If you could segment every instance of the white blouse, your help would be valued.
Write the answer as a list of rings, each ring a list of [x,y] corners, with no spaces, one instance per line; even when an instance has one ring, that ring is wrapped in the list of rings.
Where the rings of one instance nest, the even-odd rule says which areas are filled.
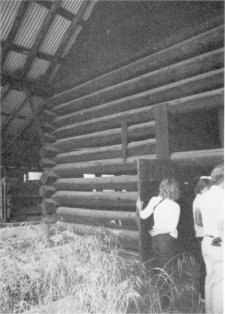
[[[178,236],[177,226],[179,221],[180,213],[180,205],[172,200],[168,199],[161,200],[163,199],[159,196],[155,197],[152,197],[149,202],[145,209],[140,212],[140,216],[142,219],[146,219],[152,215],[153,213],[154,220],[154,224],[153,228],[160,229],[166,229],[170,231],[169,233],[172,237],[177,238]],[[155,205],[157,207],[154,209]],[[153,208],[154,210],[154,215],[153,212]]]

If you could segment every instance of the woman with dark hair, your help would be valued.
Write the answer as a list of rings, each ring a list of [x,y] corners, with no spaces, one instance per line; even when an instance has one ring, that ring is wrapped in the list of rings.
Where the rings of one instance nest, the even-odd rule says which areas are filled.
[[[196,212],[199,207],[199,203],[201,199],[202,194],[210,188],[211,182],[210,178],[206,177],[201,177],[198,181],[196,185],[194,190],[195,196],[195,198],[193,202],[193,214],[194,226],[196,241],[197,248],[196,249],[196,258],[197,262],[200,264],[200,291],[201,299],[204,299],[205,297],[204,289],[206,272],[204,260],[202,255],[201,244],[202,241],[204,236],[204,232],[203,227],[198,225],[196,222],[196,217],[195,219]]]
[[[161,181],[159,188],[159,195],[151,198],[148,204],[144,210],[143,207],[143,202],[138,198],[136,205],[140,215],[141,219],[146,219],[153,214],[154,221],[154,225],[150,233],[152,237],[152,248],[155,259],[154,262],[154,266],[157,267],[162,268],[166,266],[170,260],[172,260],[176,253],[175,246],[176,240],[178,236],[177,226],[179,221],[180,213],[180,205],[175,202],[179,199],[180,193],[179,185],[175,179],[173,177],[169,178],[166,178]]]

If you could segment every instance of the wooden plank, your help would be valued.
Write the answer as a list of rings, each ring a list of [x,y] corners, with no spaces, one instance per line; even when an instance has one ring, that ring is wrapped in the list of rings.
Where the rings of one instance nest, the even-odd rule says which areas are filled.
[[[176,152],[172,153],[170,156],[171,160],[174,164],[182,167],[183,166],[197,166],[214,167],[216,164],[223,163],[224,157],[224,151],[221,147],[220,149],[199,150],[194,151]]]
[[[63,138],[72,136],[79,135],[101,131],[108,128],[112,128],[119,127],[122,119],[125,118],[128,120],[129,124],[137,124],[143,122],[151,121],[153,118],[154,106],[147,106],[145,107],[131,110],[120,113],[109,115],[92,120],[74,124],[56,129],[53,133],[57,138]],[[224,92],[223,88],[218,89],[189,96],[173,100],[159,104],[168,104],[168,109],[171,114],[182,113],[197,111],[203,109],[210,109],[219,106],[223,105],[224,99]]]
[[[111,145],[113,146],[101,147],[99,148],[83,149],[76,151],[58,154],[54,159],[57,163],[68,163],[86,161],[117,158],[122,157],[121,150],[121,145]],[[127,147],[128,156],[133,157],[131,156],[147,155],[156,153],[156,139],[149,139],[148,140],[133,142],[129,143]]]
[[[113,236],[118,244],[118,247],[121,247],[125,249],[132,250],[137,250],[138,248],[138,232],[134,230],[126,230],[120,229],[122,230],[115,229],[98,227],[94,226],[83,225],[81,224],[68,223],[66,224],[72,228],[73,228],[74,232],[75,232],[82,235],[88,235],[86,234],[93,235],[97,235],[95,234],[104,235],[109,235]]]
[[[224,107],[222,107],[218,109],[218,122],[219,126],[220,138],[221,147],[224,147]]]
[[[224,35],[224,26],[219,24],[223,24],[223,18],[216,24],[214,24],[212,29],[206,29],[202,28],[202,34],[200,29],[190,38],[171,45],[170,47],[166,46],[164,40],[164,48],[157,52],[135,61],[128,64],[92,80],[70,89],[71,90],[64,91],[52,97],[49,101],[50,107],[70,101],[71,99],[78,98],[93,93],[93,92],[116,84],[122,81],[127,80],[135,76],[158,69],[159,68],[190,58],[210,50],[218,48],[223,47]]]
[[[74,14],[71,12],[67,10],[61,6],[57,8],[56,14],[61,16],[70,21],[72,21],[74,18]],[[45,7],[46,8],[50,10],[52,6],[52,1],[44,0],[33,0],[40,5]]]
[[[53,199],[62,206],[77,207],[88,208],[92,208],[97,209],[102,208],[111,210],[115,209],[120,210],[128,210],[130,211],[135,210],[135,204],[137,197],[137,192],[86,192],[78,191],[80,192],[74,191],[58,191],[53,195]]]
[[[37,51],[38,52],[45,37],[47,32],[49,29],[55,17],[56,13],[56,12],[62,1],[56,0],[52,2],[52,5],[45,18],[41,26],[33,45],[32,46],[31,50],[25,63],[22,70],[22,75],[26,76],[28,73],[30,69],[34,59],[37,55]]]
[[[198,56],[160,69],[131,79],[99,91],[97,91],[91,94],[61,105],[54,107],[54,111],[58,114],[64,114],[74,113],[74,110],[78,111],[106,103],[107,102],[142,92],[146,90],[157,88],[161,86],[170,84],[186,78],[195,76],[213,70],[220,68],[223,68],[224,60],[224,49],[222,48],[217,50],[208,52]]]
[[[75,149],[104,146],[121,143],[121,128],[117,128],[115,129],[107,130],[89,134],[64,139],[60,139],[55,142],[54,145],[60,152],[65,152],[70,151]],[[155,132],[154,122],[147,122],[141,124],[133,125],[128,127],[129,136],[128,140],[130,141],[139,140],[137,139],[143,140],[147,137],[149,138],[154,136]]]
[[[59,152],[52,144],[47,143],[43,146],[42,147],[40,151],[40,154],[41,158],[52,158],[56,156]]]
[[[61,41],[59,46],[56,51],[55,56],[56,58],[54,62],[52,62],[46,72],[46,77],[51,77],[51,75],[54,69],[57,64],[57,58],[61,57],[64,51],[66,46],[77,27],[82,19],[83,15],[85,12],[90,2],[89,0],[83,2],[82,3],[78,11],[74,17],[66,31],[65,32],[62,41]]]
[[[56,191],[56,189],[54,187],[50,186],[48,186],[42,185],[39,190],[39,193],[41,197],[46,198],[50,198]]]
[[[137,230],[136,214],[135,212],[119,211],[100,210],[92,209],[75,208],[67,207],[63,207],[59,206],[56,211],[57,215],[61,216],[63,221],[68,222],[74,223],[91,225],[109,227],[113,228],[124,229]]]
[[[40,165],[40,167],[44,167],[51,168],[55,166],[56,164],[56,162],[52,159],[46,158],[42,158],[39,163]]]
[[[156,140],[156,151],[157,159],[162,160],[168,160],[169,158],[169,139],[168,118],[168,109],[167,105],[162,104],[164,105],[158,105],[154,107],[155,124]]]
[[[223,69],[219,69],[202,74],[160,87],[151,90],[110,102],[103,105],[100,105],[90,109],[85,109],[78,112],[72,113],[55,119],[55,123],[58,127],[89,120],[117,113],[139,108],[146,106],[150,106],[155,104],[176,99],[183,97],[189,96],[195,94],[205,92],[212,89],[222,87],[223,85]]]
[[[135,175],[131,176],[126,175],[124,176],[103,177],[87,178],[73,178],[67,179],[59,178],[53,185],[55,189],[59,190],[63,190],[86,191],[91,191],[94,189],[105,189],[110,190],[123,189],[127,191],[137,191],[137,176]]]
[[[137,167],[136,163],[137,159],[143,156],[139,156],[137,157],[131,157],[127,158],[126,162],[124,164],[122,158],[118,158],[106,160],[91,161],[63,164],[59,164],[54,167],[54,171],[59,177],[64,178],[74,178],[80,175],[87,174],[137,174]],[[156,154],[148,155],[148,159],[152,160],[156,160]]]
[[[27,97],[29,105],[33,115],[34,119],[34,121],[39,138],[42,145],[46,144],[45,143],[45,137],[43,132],[41,128],[41,125],[39,120],[38,115],[34,107],[32,96],[28,93],[27,92]]]
[[[122,157],[124,162],[125,162],[128,154],[127,150],[128,140],[128,123],[127,119],[125,119],[122,121],[121,128],[121,133],[122,149]]]

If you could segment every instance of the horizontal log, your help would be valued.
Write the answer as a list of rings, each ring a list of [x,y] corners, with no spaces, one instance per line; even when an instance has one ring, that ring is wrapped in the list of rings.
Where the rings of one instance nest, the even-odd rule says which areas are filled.
[[[50,133],[44,133],[45,137],[47,143],[54,143],[56,140],[57,139],[56,136],[55,136]]]
[[[73,178],[67,179],[59,178],[53,185],[55,189],[59,190],[88,191],[92,191],[93,189],[100,190],[104,189],[115,190],[121,190],[123,189],[129,191],[137,191],[137,181],[138,179],[136,175],[130,176],[125,175],[125,176],[102,177],[88,178]]]
[[[43,185],[47,184],[50,185],[54,183],[58,178],[58,177],[55,172],[51,169],[44,169],[44,170],[40,179],[40,180]]]
[[[122,230],[107,228],[78,224],[70,223],[66,223],[67,225],[73,229],[75,233],[83,235],[99,235],[106,236],[110,235],[115,238],[118,242],[118,247],[122,246],[122,248],[130,250],[138,250],[139,243],[138,239],[139,235],[138,231],[132,230],[126,230],[120,229]]]
[[[136,212],[118,211],[111,211],[91,209],[76,208],[64,207],[58,207],[56,213],[61,217],[64,222],[79,223],[77,224],[91,225],[100,226],[123,229],[137,230]]]
[[[53,195],[53,199],[62,206],[76,207],[89,208],[91,207],[95,209],[103,208],[106,209],[111,209],[135,211],[136,202],[137,198],[137,192],[133,191],[133,192],[85,192],[78,191],[80,192],[74,191],[58,191]]]
[[[121,125],[121,120],[126,118],[129,124],[136,124],[145,122],[153,120],[153,116],[154,106],[135,109],[98,118],[92,120],[74,124],[56,129],[53,133],[57,138],[62,138],[90,133],[100,131],[107,129],[115,128]],[[173,100],[166,102],[158,104],[161,105],[163,104],[168,105],[168,108],[171,113],[175,113],[192,111],[204,109],[209,109],[215,106],[223,104],[223,88],[217,90],[193,95]]]
[[[89,120],[117,113],[139,108],[146,106],[150,106],[155,104],[180,98],[218,88],[223,86],[224,73],[223,69],[219,69],[185,79],[171,84],[166,85],[144,92],[134,95],[130,96],[88,109],[86,109],[60,117],[55,120],[55,125],[58,127]]]
[[[55,147],[62,152],[70,151],[76,149],[92,147],[98,147],[116,144],[121,143],[121,128],[117,128],[115,129],[111,129],[90,134],[80,135],[82,136],[73,137],[62,139],[57,140],[54,144]],[[154,137],[155,135],[155,121],[151,121],[140,124],[133,125],[128,127],[128,141],[130,142],[136,140],[143,140],[147,138]]]
[[[44,185],[40,187],[39,192],[41,197],[46,198],[50,198],[56,191],[56,189],[52,186],[46,186]]]
[[[220,26],[210,29],[185,40],[168,47],[146,57],[133,62],[120,68],[105,74],[99,77],[56,95],[49,100],[49,107],[55,106],[58,104],[67,102],[75,98],[79,98],[94,92],[95,90],[99,90],[118,83],[122,81],[127,80],[133,77],[147,72],[148,71],[152,71],[164,66],[190,58],[209,50],[221,47],[223,46],[224,34],[224,28],[222,24]]]
[[[58,206],[57,202],[54,200],[50,198],[46,199],[43,199],[41,205],[40,204],[42,211],[42,213],[45,215],[50,215],[55,213]]]
[[[53,145],[48,143],[49,144],[46,144],[41,148],[40,153],[41,158],[52,158],[56,156],[59,152]]]
[[[221,48],[217,50],[208,52],[190,59],[164,67],[131,79],[95,92],[91,94],[67,103],[54,107],[54,111],[59,115],[73,113],[75,109],[77,111],[103,104],[104,103],[138,93],[174,82],[203,73],[223,67],[224,49]]]
[[[208,110],[217,107],[222,106],[224,102],[224,89],[222,89],[224,88],[218,89],[204,93],[202,93],[195,95],[176,100],[168,103],[168,111],[172,114],[186,113],[198,111],[203,110]]]
[[[224,151],[221,147],[221,149],[216,149],[202,150],[192,151],[178,152],[172,153],[170,157],[172,162],[176,164],[177,165],[184,166],[182,165],[189,166],[198,166],[205,167],[203,166],[212,167],[220,163],[223,163],[224,157]]]
[[[44,133],[45,132],[52,133],[55,129],[55,128],[52,124],[48,123],[43,123],[41,127]]]
[[[91,161],[64,164],[59,164],[53,168],[56,174],[61,178],[73,178],[85,174],[100,174],[98,175],[105,174],[137,174],[137,168],[136,161],[137,163],[137,157],[129,157],[124,163],[122,158],[118,158],[106,160]],[[148,155],[148,159],[156,160],[156,154]],[[146,156],[139,156],[138,158],[146,158]]]
[[[96,160],[103,159],[110,159],[120,157],[122,157],[122,144],[105,147],[88,149],[84,149],[77,151],[70,152],[58,154],[55,158],[56,163],[68,163],[86,161]],[[156,139],[149,139],[147,140],[129,143],[127,147],[127,156],[129,157],[141,155],[147,155],[156,153]]]
[[[56,162],[52,159],[46,158],[42,158],[39,163],[40,167],[44,167],[51,168],[55,166],[56,164]]]

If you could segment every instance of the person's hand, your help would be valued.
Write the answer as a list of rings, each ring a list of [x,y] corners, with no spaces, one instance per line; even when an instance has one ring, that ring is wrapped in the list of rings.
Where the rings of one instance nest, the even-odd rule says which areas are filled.
[[[139,212],[141,212],[143,208],[143,200],[142,202],[138,196],[138,198],[136,204],[136,206]]]
[[[149,233],[151,236],[155,236],[159,234],[166,234],[170,232],[166,229],[154,228],[150,230]]]

